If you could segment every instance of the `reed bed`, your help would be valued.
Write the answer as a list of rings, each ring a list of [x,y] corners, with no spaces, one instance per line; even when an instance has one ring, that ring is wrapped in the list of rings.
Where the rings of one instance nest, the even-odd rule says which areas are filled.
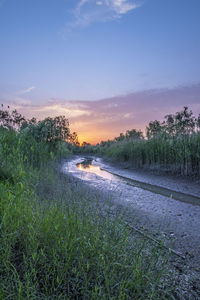
[[[200,177],[200,133],[192,133],[194,134],[178,136],[171,138],[156,137],[148,140],[143,139],[141,140],[132,141],[126,140],[118,142],[114,142],[107,145],[96,147],[96,154],[104,155],[118,160],[126,161],[130,161],[133,166],[139,168],[148,168],[152,169],[163,170],[167,172],[172,173],[183,175],[190,176],[190,175]]]
[[[85,299],[173,299],[172,292],[166,279],[166,257],[159,248],[148,245],[148,242],[132,237],[130,240],[130,233],[120,217],[110,218],[108,213],[102,214],[102,209],[98,204],[98,199],[84,191],[82,187],[77,188],[68,183],[68,178],[62,178],[53,166],[56,161],[57,152],[50,152],[47,145],[35,143],[32,139],[10,130],[0,128],[0,299]]]

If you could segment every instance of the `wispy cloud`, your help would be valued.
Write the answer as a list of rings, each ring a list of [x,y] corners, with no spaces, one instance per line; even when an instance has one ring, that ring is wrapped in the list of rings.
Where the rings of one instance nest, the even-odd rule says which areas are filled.
[[[107,6],[108,6],[113,10],[114,10],[116,14],[121,15],[126,14],[127,12],[137,8],[142,5],[141,4],[134,2],[136,1],[124,0],[104,0],[107,2]]]
[[[30,86],[32,87],[29,87],[26,89],[19,92],[19,94],[25,94],[29,93],[37,87],[33,86]]]
[[[12,85],[8,87],[10,88],[2,88],[2,86],[0,86],[0,103],[3,103],[16,106],[20,105],[27,106],[25,105],[29,106],[31,105],[33,101],[31,93],[36,88],[35,86],[31,86],[25,89],[20,90],[16,90],[16,87],[13,87]]]
[[[142,5],[142,2],[137,2],[134,0],[79,0],[79,1],[75,8],[73,12],[73,21],[67,24],[67,28],[69,31],[77,27],[84,27],[97,22],[104,22],[109,21],[120,18],[124,15],[130,11],[135,9]]]

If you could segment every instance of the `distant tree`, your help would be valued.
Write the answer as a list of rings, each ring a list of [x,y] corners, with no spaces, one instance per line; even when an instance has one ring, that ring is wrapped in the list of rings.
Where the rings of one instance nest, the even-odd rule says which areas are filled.
[[[83,141],[81,146],[84,147],[91,146],[91,144],[84,141]]]
[[[36,125],[38,123],[36,118],[33,117],[32,119],[28,120],[27,119],[23,121],[20,127],[20,131],[22,131],[29,126],[34,125]]]
[[[0,126],[4,127],[5,128],[11,127],[10,126],[10,116],[9,112],[4,110],[0,110]]]
[[[43,141],[50,145],[51,148],[55,148],[58,143],[62,141],[70,141],[71,137],[69,127],[69,123],[68,118],[67,120],[65,116],[58,116],[53,118],[49,117],[44,119],[44,120],[37,122],[35,118],[33,118],[29,121],[24,122],[22,125],[21,131],[35,138],[36,141]]]
[[[192,111],[188,109],[189,108],[185,106],[183,110],[179,112],[176,112],[176,114],[169,114],[165,116],[165,119],[162,123],[156,120],[155,121],[151,121],[147,127],[146,126],[146,131],[148,139],[153,138],[162,134],[164,136],[168,136],[172,137],[178,135],[187,135],[195,132],[195,127],[198,128],[200,122],[199,117],[196,120],[195,117]]]
[[[153,121],[151,121],[146,128],[146,134],[148,139],[154,138],[162,133],[163,129],[162,124],[157,120]]]
[[[188,107],[184,107],[183,111],[179,112],[177,112],[175,116],[176,124],[176,133],[179,134],[190,134],[194,132],[195,126],[195,117],[193,116],[193,112],[188,110]]]
[[[11,117],[12,121],[11,121],[13,125],[13,127],[17,130],[20,128],[21,124],[25,121],[25,117],[23,117],[19,112],[18,114],[17,110],[13,110],[11,114]]]
[[[200,113],[196,119],[196,127],[199,132],[200,130]]]
[[[107,141],[101,141],[100,144],[100,146],[104,147],[105,145],[106,147]]]
[[[125,135],[122,133],[120,133],[120,136],[115,138],[115,140],[119,142],[119,141],[123,141],[125,139]]]
[[[170,136],[174,136],[176,133],[176,124],[174,115],[170,114],[166,115],[165,118],[166,119],[163,123],[163,127],[166,134]]]
[[[133,130],[127,130],[125,136],[126,139],[133,140],[143,139],[143,137],[144,139],[143,134],[141,130],[137,131],[136,129],[131,129]]]
[[[11,113],[8,109],[11,107],[7,106],[7,109],[3,110],[4,106],[3,104],[1,105],[2,109],[0,111],[0,126],[4,127],[5,128],[9,129],[11,128],[15,130],[19,130],[19,129],[24,121],[25,121],[25,118],[19,113],[15,110],[14,109]]]
[[[78,146],[80,146],[80,144],[78,140],[78,136],[76,132],[72,132],[74,133],[70,134],[70,141],[73,145]]]

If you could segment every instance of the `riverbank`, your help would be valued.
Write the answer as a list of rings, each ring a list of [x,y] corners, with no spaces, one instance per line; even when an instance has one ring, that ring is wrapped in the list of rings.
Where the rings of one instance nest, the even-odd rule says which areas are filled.
[[[172,248],[186,258],[182,261],[175,260],[175,268],[180,269],[178,280],[185,282],[187,287],[187,281],[194,282],[195,289],[199,290],[196,295],[200,295],[200,284],[199,280],[200,274],[199,266],[200,264],[199,257],[200,241],[199,230],[200,226],[199,221],[200,207],[198,206],[180,202],[167,197],[162,196],[127,185],[114,177],[109,180],[105,178],[102,179],[95,174],[82,171],[76,167],[76,164],[84,160],[84,157],[77,157],[72,165],[68,164],[68,166],[72,172],[70,172],[78,182],[81,181],[94,192],[98,192],[101,196],[103,201],[109,198],[109,204],[105,202],[106,206],[108,204],[113,212],[121,211],[124,219],[131,225],[154,238],[159,239],[164,241],[165,245]],[[106,161],[95,157],[93,164],[111,172],[117,173],[127,177],[136,178],[138,175],[143,181],[148,179],[148,181],[157,185],[161,182],[166,186],[169,181],[171,183],[170,188],[178,187],[181,192],[185,188],[187,192],[194,192],[193,188],[186,179],[176,178],[181,180],[174,182],[174,177],[168,177],[168,181],[164,175],[162,178],[156,175],[152,178],[152,174],[147,173],[145,178],[143,173],[130,170],[120,168],[116,168],[116,165],[110,164]],[[186,299],[199,299],[191,295],[187,295]],[[195,191],[198,196],[198,184]],[[188,289],[193,291],[192,284]]]
[[[66,148],[61,152],[63,144],[59,143],[53,146],[46,141],[38,142],[28,131],[18,133],[11,129],[0,128],[0,171],[4,171],[0,175],[0,299],[20,300],[25,299],[132,299],[172,299],[178,289],[172,289],[171,282],[167,279],[168,271],[166,267],[167,255],[156,245],[152,245],[143,239],[131,236],[126,224],[121,216],[121,212],[110,217],[111,208],[105,205],[106,198],[101,201],[97,194],[70,176],[65,176],[57,170],[58,158],[62,153],[69,154]]]
[[[173,291],[167,278],[168,271],[166,267],[167,255],[156,245],[151,244],[134,236],[130,240],[130,233],[123,220],[119,218],[120,214],[110,217],[110,209],[99,199],[98,195],[70,176],[61,175],[50,161],[48,165],[39,170],[24,169],[19,180],[15,178],[13,183],[5,182],[0,182],[0,196],[1,200],[0,215],[1,219],[0,250],[0,299],[7,299],[95,299],[149,299],[161,299],[172,298]]]
[[[113,159],[104,156],[98,159],[98,163],[102,164],[102,169],[106,168],[107,171],[113,172],[117,172],[118,175],[127,177],[136,180],[150,184],[160,186],[174,190],[178,192],[182,192],[188,194],[200,197],[200,178],[194,177],[182,176],[184,175],[171,174],[157,167],[151,169],[149,168],[137,168],[133,166],[131,162],[126,162]],[[94,155],[94,159],[96,159],[95,157]]]
[[[25,124],[28,128],[21,128],[18,133],[9,126],[0,128],[0,262],[0,298],[13,300],[30,299],[120,299],[156,299],[198,299],[199,293],[199,283],[196,274],[187,263],[191,257],[191,252],[171,250],[166,242],[175,242],[184,237],[183,242],[179,246],[192,246],[196,252],[197,247],[198,213],[199,205],[196,212],[191,210],[191,204],[185,203],[178,204],[174,200],[130,184],[119,176],[113,175],[109,172],[97,169],[107,175],[105,179],[95,174],[84,172],[77,168],[77,160],[68,160],[67,167],[73,168],[64,176],[58,168],[58,158],[71,153],[78,148],[65,142],[65,136],[55,136],[55,131],[49,131],[49,127],[59,125],[56,132],[64,131],[68,135],[67,121],[63,116],[55,119],[48,118],[38,123],[32,120]],[[187,236],[180,236],[181,232],[187,228]],[[61,124],[56,123],[63,118]],[[169,225],[173,227],[172,233]],[[198,257],[193,253],[193,257]]]

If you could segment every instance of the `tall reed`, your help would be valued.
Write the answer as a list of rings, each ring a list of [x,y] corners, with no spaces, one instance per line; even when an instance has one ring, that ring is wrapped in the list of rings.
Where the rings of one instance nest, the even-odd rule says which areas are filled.
[[[150,299],[174,299],[169,293],[169,285],[164,281],[165,263],[165,257],[159,249],[154,247],[146,242],[130,237],[130,233],[120,218],[110,218],[107,212],[101,208],[94,196],[84,192],[84,188],[76,188],[67,183],[68,179],[61,177],[59,172],[51,166],[51,153],[44,145],[36,143],[31,139],[27,139],[11,130],[0,130],[0,170],[8,169],[7,176],[0,177],[0,299],[18,300],[23,299]]]
[[[180,135],[172,137],[168,137],[160,135],[155,137],[148,140],[143,139],[130,141],[131,140],[124,140],[119,142],[115,141],[107,144],[97,146],[93,148],[93,152],[96,154],[104,155],[115,159],[125,161],[129,161],[134,167],[143,168],[155,168],[173,173],[190,176],[188,175],[200,176],[200,133],[195,133],[187,135]]]

